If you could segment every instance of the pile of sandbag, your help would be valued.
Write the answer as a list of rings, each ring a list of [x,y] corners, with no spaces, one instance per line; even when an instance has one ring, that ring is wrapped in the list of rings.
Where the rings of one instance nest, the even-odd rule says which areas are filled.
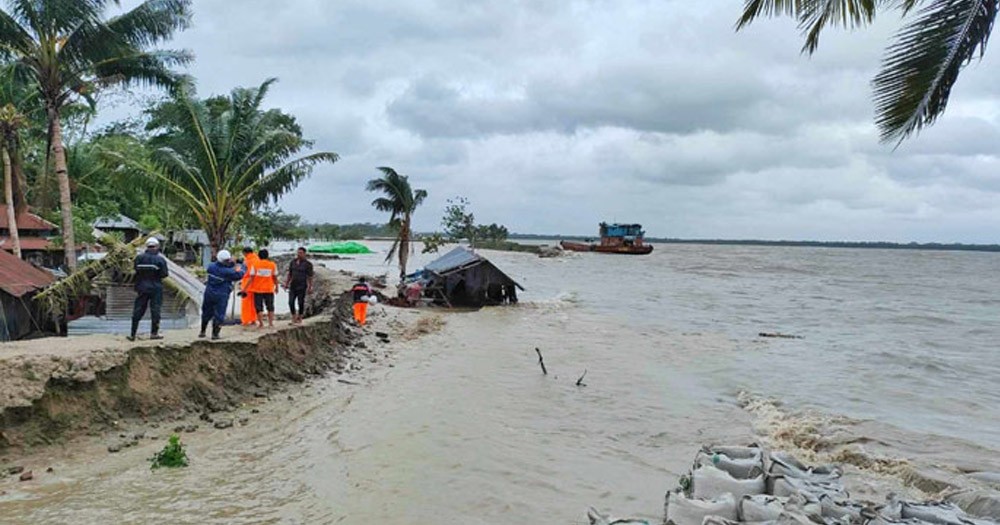
[[[941,502],[923,503],[901,502],[894,499],[883,505],[866,505],[852,501],[841,480],[842,471],[837,466],[807,466],[788,453],[769,453],[757,445],[742,447],[705,447],[697,453],[691,473],[682,478],[678,489],[667,494],[665,506],[665,525],[733,525],[737,523],[752,523],[756,525],[1000,525],[993,521],[970,517],[954,504]]]

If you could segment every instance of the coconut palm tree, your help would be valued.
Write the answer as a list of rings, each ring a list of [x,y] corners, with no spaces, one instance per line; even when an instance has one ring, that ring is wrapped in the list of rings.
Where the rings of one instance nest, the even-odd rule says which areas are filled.
[[[186,64],[192,58],[188,52],[152,49],[189,24],[191,0],[147,0],[123,14],[107,19],[103,16],[108,7],[119,4],[117,0],[8,0],[8,8],[0,11],[0,57],[11,61],[22,78],[30,79],[39,92],[48,120],[50,151],[58,183],[66,264],[71,270],[76,268],[75,242],[72,217],[72,199],[63,140],[61,113],[65,106],[81,99],[93,104],[95,92],[110,85],[139,84],[158,86],[175,86],[179,78],[169,67]]]
[[[796,19],[805,36],[803,52],[812,54],[817,48],[822,30],[829,25],[851,28],[863,27],[871,23],[879,12],[894,10],[911,17],[888,48],[880,71],[873,81],[877,125],[883,141],[899,143],[935,121],[945,111],[951,91],[963,67],[975,58],[983,56],[1000,4],[999,0],[745,0],[744,12],[736,24],[738,30],[762,16],[789,16]]]
[[[12,158],[18,153],[11,151],[12,144],[16,144],[18,131],[23,125],[25,118],[13,104],[9,103],[0,108],[0,158],[2,158],[4,195],[10,240],[13,246],[13,252],[16,257],[21,258],[21,251],[18,228],[16,218],[18,206],[14,202],[14,175]]]
[[[188,88],[182,88],[168,101],[151,110],[148,128],[154,135],[148,143],[153,150],[146,162],[133,155],[108,152],[109,158],[116,159],[122,166],[141,170],[162,186],[162,190],[188,208],[208,235],[214,253],[224,246],[235,223],[246,215],[284,195],[310,174],[316,164],[337,162],[338,156],[331,152],[318,152],[297,156],[313,143],[305,138],[295,118],[276,109],[262,109],[262,103],[275,79],[269,79],[256,88],[237,88],[229,95],[200,100],[191,95]]]
[[[397,236],[386,258],[386,262],[390,262],[397,254],[401,279],[405,278],[408,259],[412,249],[412,215],[427,197],[427,192],[422,189],[413,190],[407,176],[401,175],[389,167],[379,167],[382,177],[368,181],[366,190],[370,192],[381,192],[384,196],[376,198],[371,204],[380,211],[390,213],[389,225],[397,232]]]

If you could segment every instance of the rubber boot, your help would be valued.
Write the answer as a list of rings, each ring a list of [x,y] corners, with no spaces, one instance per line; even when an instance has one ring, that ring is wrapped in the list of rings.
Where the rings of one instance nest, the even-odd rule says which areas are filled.
[[[198,335],[199,338],[204,338],[206,337],[206,333],[209,322],[208,320],[204,320],[206,321],[202,321],[200,331]]]
[[[220,340],[221,325],[217,323],[213,322],[212,331],[212,335],[211,339],[214,340]]]

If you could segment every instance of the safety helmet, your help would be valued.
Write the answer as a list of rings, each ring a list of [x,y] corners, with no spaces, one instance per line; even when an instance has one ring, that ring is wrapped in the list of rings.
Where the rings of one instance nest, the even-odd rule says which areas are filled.
[[[151,237],[146,240],[145,245],[147,247],[158,247],[160,244],[159,240],[154,237]]]
[[[225,250],[220,250],[217,254],[217,260],[221,262],[226,262],[231,261],[232,257],[229,251]]]

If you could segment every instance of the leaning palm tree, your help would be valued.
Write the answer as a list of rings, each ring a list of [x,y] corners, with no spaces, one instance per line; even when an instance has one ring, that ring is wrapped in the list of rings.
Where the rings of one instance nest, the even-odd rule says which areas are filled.
[[[179,78],[169,67],[187,63],[192,58],[188,52],[155,50],[154,46],[170,38],[176,31],[187,27],[190,20],[190,0],[146,0],[131,10],[109,19],[102,17],[107,9],[118,0],[8,0],[8,8],[0,11],[0,57],[12,61],[21,77],[32,80],[40,95],[48,119],[50,151],[59,188],[63,239],[66,263],[71,270],[76,268],[75,242],[72,218],[72,199],[62,132],[61,112],[65,106],[81,99],[93,104],[95,91],[111,85],[138,84],[161,86],[175,86]]]
[[[380,211],[390,213],[389,225],[397,232],[397,236],[386,258],[386,262],[390,262],[397,254],[401,280],[405,278],[408,259],[412,249],[412,215],[427,197],[427,192],[422,189],[413,190],[407,176],[398,174],[395,170],[389,167],[378,167],[384,176],[376,179],[369,180],[367,184],[367,192],[381,192],[384,196],[376,198],[371,204]]]
[[[817,48],[822,30],[829,25],[857,28],[870,24],[879,11],[896,10],[913,17],[902,29],[888,48],[881,71],[873,81],[876,122],[883,141],[899,143],[933,123],[945,110],[953,87],[963,67],[975,58],[983,56],[1000,4],[999,0],[745,0],[744,12],[737,23],[738,30],[761,16],[789,16],[796,19],[805,36],[804,53],[813,53]]]
[[[305,138],[295,118],[276,109],[262,109],[262,103],[275,79],[269,79],[256,88],[237,88],[228,96],[197,100],[185,87],[174,94],[173,99],[153,109],[148,127],[154,134],[149,143],[153,151],[147,160],[109,151],[108,156],[122,166],[140,170],[159,183],[163,192],[173,197],[190,210],[209,237],[213,253],[225,246],[235,222],[262,206],[274,201],[289,191],[310,174],[316,164],[337,162],[338,156],[331,152],[316,152],[299,156],[302,151],[311,147],[313,143]]]

